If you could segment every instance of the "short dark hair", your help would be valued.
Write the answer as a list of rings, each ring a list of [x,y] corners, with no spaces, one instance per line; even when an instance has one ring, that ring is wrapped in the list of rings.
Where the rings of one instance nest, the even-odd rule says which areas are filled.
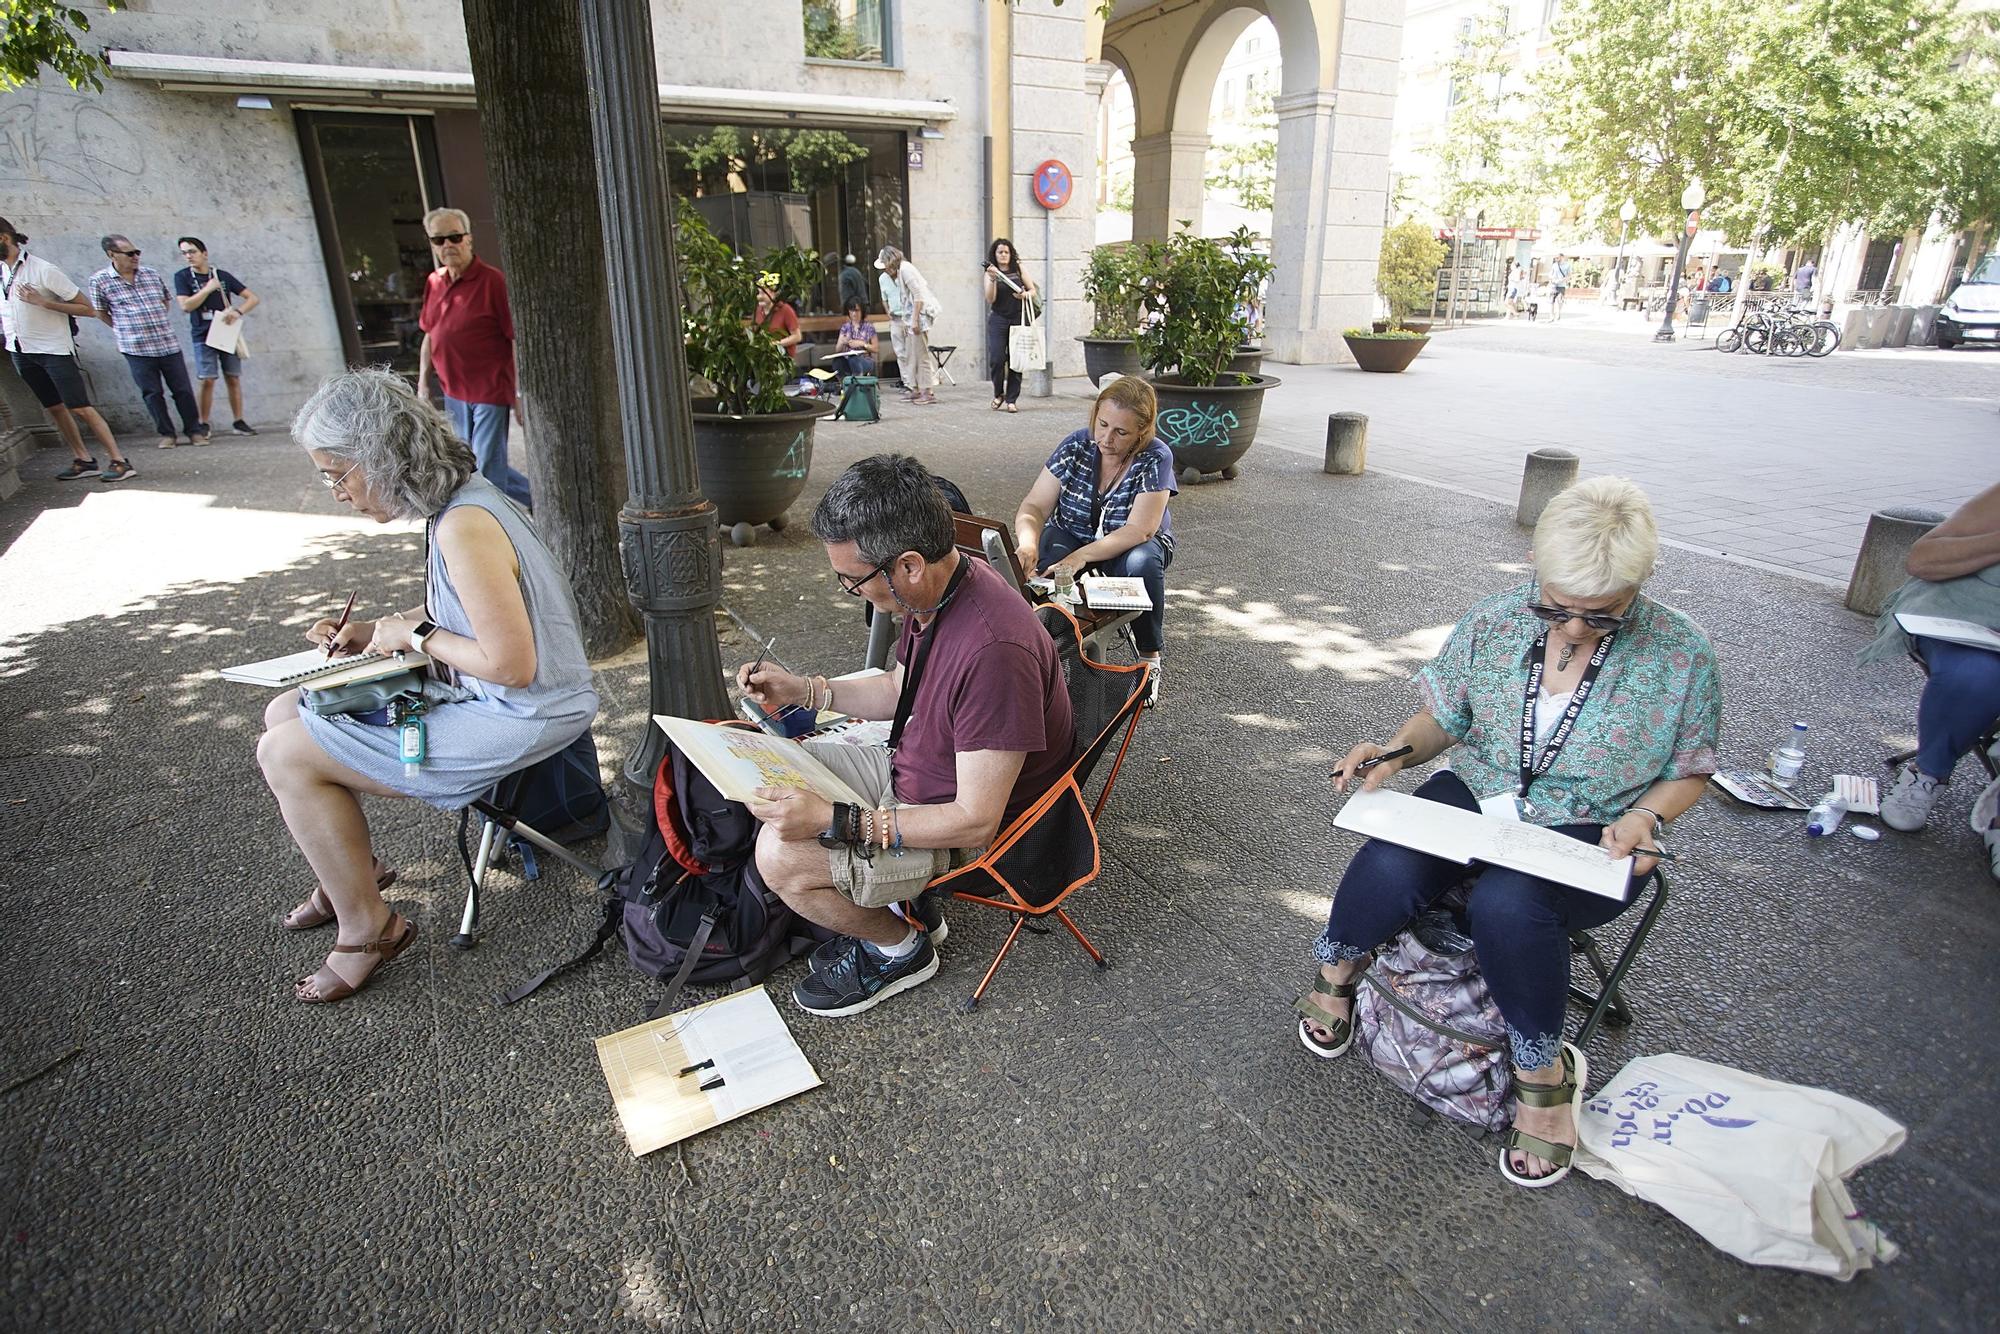
[[[182,245],[191,244],[200,251],[206,253],[209,249],[200,238],[192,236],[182,236],[176,240],[176,248]]]
[[[119,234],[105,234],[100,237],[100,243],[102,251],[107,254],[113,253],[121,240],[129,244],[129,238]]]
[[[29,239],[26,235],[17,231],[8,219],[0,216],[0,235],[10,236],[16,243],[25,244]]]
[[[866,305],[864,301],[856,299],[847,302],[844,308],[846,312],[860,312],[865,320],[866,314]]]
[[[954,549],[954,525],[950,510],[931,473],[913,457],[881,453],[858,461],[843,472],[822,497],[812,515],[812,531],[825,544],[853,541],[864,559],[875,565],[887,562],[910,550],[932,562],[940,561]]]

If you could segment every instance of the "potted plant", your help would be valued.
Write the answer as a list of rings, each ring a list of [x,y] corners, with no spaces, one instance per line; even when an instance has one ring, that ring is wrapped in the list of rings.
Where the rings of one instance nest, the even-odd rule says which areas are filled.
[[[1264,391],[1280,383],[1273,377],[1229,370],[1249,329],[1244,310],[1271,268],[1269,261],[1253,249],[1247,228],[1221,242],[1182,231],[1166,242],[1143,246],[1138,267],[1145,323],[1137,342],[1140,361],[1155,372],[1153,382],[1161,409],[1157,431],[1174,453],[1177,468],[1186,479],[1214,472],[1229,480],[1238,475],[1238,462],[1254,442]]]
[[[756,525],[768,523],[775,530],[784,528],[788,508],[802,491],[809,471],[816,420],[834,411],[830,400],[793,400],[784,392],[795,371],[792,360],[768,332],[745,319],[755,307],[757,274],[770,263],[748,264],[715,235],[685,200],[675,211],[689,371],[707,381],[713,392],[692,402],[696,453],[703,492],[717,508],[719,520],[737,546],[754,544]]]
[[[1392,373],[1404,370],[1428,342],[1428,333],[1405,328],[1404,321],[1427,302],[1435,286],[1437,269],[1445,260],[1446,248],[1426,226],[1414,220],[1406,220],[1384,231],[1378,263],[1378,288],[1389,309],[1387,330],[1346,329],[1342,335],[1358,367],[1364,371]]]
[[[1134,375],[1142,370],[1135,348],[1135,331],[1138,323],[1133,254],[1124,247],[1107,244],[1093,248],[1083,279],[1084,293],[1093,306],[1093,323],[1090,333],[1078,339],[1084,344],[1086,372],[1094,386],[1107,374]]]

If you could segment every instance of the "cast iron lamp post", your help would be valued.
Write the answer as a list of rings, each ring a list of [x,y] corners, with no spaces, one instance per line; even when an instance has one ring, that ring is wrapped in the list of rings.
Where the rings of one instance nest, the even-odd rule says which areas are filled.
[[[1682,193],[1681,204],[1686,213],[1686,220],[1671,276],[1662,326],[1653,337],[1655,342],[1670,342],[1675,340],[1673,320],[1685,260],[1692,240],[1699,226],[1699,212],[1705,202],[1705,189],[1697,176]]]
[[[1618,212],[1621,223],[1621,237],[1613,272],[1613,280],[1610,286],[1612,304],[1619,305],[1619,294],[1622,289],[1623,266],[1624,254],[1630,225],[1636,214],[1636,204],[1629,197],[1621,206]]]

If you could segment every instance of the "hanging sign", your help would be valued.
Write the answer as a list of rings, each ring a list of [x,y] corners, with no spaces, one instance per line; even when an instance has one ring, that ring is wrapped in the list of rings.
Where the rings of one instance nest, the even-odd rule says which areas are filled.
[[[909,170],[918,171],[922,170],[924,166],[924,149],[921,143],[912,140],[907,146],[906,164]]]
[[[1034,171],[1031,184],[1033,196],[1040,205],[1051,211],[1061,208],[1069,201],[1074,187],[1074,180],[1069,168],[1061,160],[1050,159],[1037,166]]]

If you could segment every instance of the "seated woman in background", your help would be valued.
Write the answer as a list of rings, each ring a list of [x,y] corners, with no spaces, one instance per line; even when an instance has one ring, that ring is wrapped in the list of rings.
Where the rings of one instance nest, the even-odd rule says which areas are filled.
[[[1103,574],[1141,578],[1154,605],[1133,623],[1138,654],[1152,666],[1146,705],[1156,705],[1161,691],[1165,573],[1175,549],[1167,502],[1177,490],[1172,452],[1154,433],[1158,410],[1154,390],[1143,379],[1127,376],[1108,383],[1096,397],[1089,427],[1072,432],[1057,446],[1014,517],[1016,544],[1024,569],[1053,577],[1059,567],[1074,575],[1089,567]]]
[[[849,302],[846,308],[846,318],[838,331],[836,353],[859,352],[861,356],[848,358],[846,374],[875,375],[878,355],[878,337],[874,325],[867,319],[863,303],[857,300]]]
[[[395,876],[374,857],[360,795],[417,797],[446,810],[460,809],[505,775],[561,751],[589,729],[599,707],[568,581],[522,511],[477,471],[473,455],[439,411],[388,370],[361,370],[328,379],[299,410],[291,431],[335,497],[375,521],[426,519],[426,594],[423,604],[373,620],[317,621],[306,638],[342,653],[420,650],[433,661],[424,691],[427,753],[419,766],[404,766],[397,727],[378,715],[322,715],[301,708],[298,691],[285,691],[268,706],[257,757],[290,831],[315,873],[317,886],[283,921],[293,931],[337,922],[337,942],[323,967],[296,985],[300,1002],[335,1002],[352,994],[414,939],[415,925],[389,909],[380,892]]]
[[[1896,620],[1897,612],[1967,621],[1992,629],[2000,627],[2000,484],[1981,492],[1914,544],[1906,561],[1911,580],[1895,593],[1879,622],[1877,638],[1861,654],[1862,661],[1880,661],[1907,654],[1916,657],[1929,673],[1917,709],[1918,748],[1914,757],[1899,768],[1891,791],[1882,797],[1881,820],[1898,831],[1915,832],[1925,827],[1941,786],[1946,785],[1959,762],[2000,716],[2000,652],[1933,637],[1908,635]],[[2000,880],[2000,824],[1996,823],[2000,784],[1995,784],[1975,804],[1973,827],[1984,839],[1991,874]]]
[[[1683,614],[1645,597],[1639,587],[1654,567],[1659,539],[1644,492],[1623,478],[1595,478],[1562,492],[1546,506],[1534,533],[1535,579],[1476,604],[1415,679],[1423,707],[1384,743],[1362,742],[1348,752],[1335,783],[1344,792],[1359,765],[1406,745],[1412,753],[1373,764],[1360,785],[1372,791],[1394,773],[1452,751],[1452,767],[1434,773],[1416,789],[1416,797],[1543,826],[1634,860],[1622,902],[1493,865],[1477,867],[1465,907],[1480,969],[1507,1025],[1518,1094],[1513,1127],[1498,1164],[1507,1180],[1528,1187],[1550,1186],[1567,1174],[1588,1070],[1580,1052],[1562,1039],[1570,968],[1569,933],[1604,925],[1627,909],[1658,859],[1636,850],[1660,848],[1663,827],[1695,803],[1716,764],[1722,700],[1715,656],[1705,634]],[[1373,955],[1427,907],[1468,880],[1467,866],[1373,838],[1354,855],[1335,893],[1327,927],[1314,945],[1321,972],[1300,1002],[1299,1039],[1316,1057],[1337,1058],[1352,1046],[1355,985]],[[1523,751],[1524,732],[1533,728],[1532,758]]]

